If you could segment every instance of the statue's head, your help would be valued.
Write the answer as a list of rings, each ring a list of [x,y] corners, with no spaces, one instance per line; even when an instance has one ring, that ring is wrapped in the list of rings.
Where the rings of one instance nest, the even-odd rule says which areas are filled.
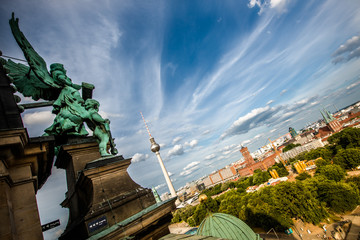
[[[66,69],[65,71],[63,64],[58,63],[54,63],[50,65],[50,72],[52,72],[58,70],[63,72],[66,73]]]
[[[85,108],[86,110],[91,109],[95,109],[97,112],[99,109],[99,105],[100,105],[98,101],[93,99],[87,99],[85,102]]]

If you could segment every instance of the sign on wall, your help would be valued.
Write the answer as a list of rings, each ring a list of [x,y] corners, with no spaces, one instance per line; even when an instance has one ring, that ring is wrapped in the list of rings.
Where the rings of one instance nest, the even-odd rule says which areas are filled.
[[[50,229],[54,228],[58,226],[60,226],[60,221],[59,219],[54,221],[53,221],[49,223],[45,224],[41,226],[42,228],[42,232],[44,232]]]
[[[88,228],[89,234],[90,234],[108,225],[107,221],[106,216],[103,216],[93,221],[88,223]]]

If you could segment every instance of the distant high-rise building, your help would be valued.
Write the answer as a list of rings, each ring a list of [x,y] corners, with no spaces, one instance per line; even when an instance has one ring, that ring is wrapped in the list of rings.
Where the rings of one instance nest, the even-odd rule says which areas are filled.
[[[242,147],[240,150],[240,151],[242,154],[244,158],[247,165],[248,166],[254,164],[255,162],[250,153],[251,152],[249,152],[247,147]]]
[[[291,127],[289,127],[289,131],[291,135],[291,136],[294,140],[297,135],[298,135],[296,131],[294,131],[296,130]]]

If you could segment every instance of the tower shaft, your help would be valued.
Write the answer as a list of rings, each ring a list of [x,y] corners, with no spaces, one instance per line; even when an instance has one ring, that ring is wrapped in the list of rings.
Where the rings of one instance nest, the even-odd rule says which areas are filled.
[[[172,197],[176,197],[177,195],[172,183],[169,176],[164,164],[160,155],[160,152],[159,151],[155,152],[155,153],[157,157],[163,173],[167,184],[170,191]]]

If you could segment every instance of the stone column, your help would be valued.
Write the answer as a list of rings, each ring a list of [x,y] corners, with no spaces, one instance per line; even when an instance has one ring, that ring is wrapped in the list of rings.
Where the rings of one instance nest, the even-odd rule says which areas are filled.
[[[0,130],[0,215],[1,219],[0,230],[0,239],[17,239],[34,240],[43,238],[41,225],[37,205],[36,197],[35,195],[38,189],[43,185],[50,173],[53,160],[53,155],[48,141],[54,141],[50,138],[46,138],[42,139],[38,138],[33,140],[29,138],[25,129],[18,129],[16,130]]]

